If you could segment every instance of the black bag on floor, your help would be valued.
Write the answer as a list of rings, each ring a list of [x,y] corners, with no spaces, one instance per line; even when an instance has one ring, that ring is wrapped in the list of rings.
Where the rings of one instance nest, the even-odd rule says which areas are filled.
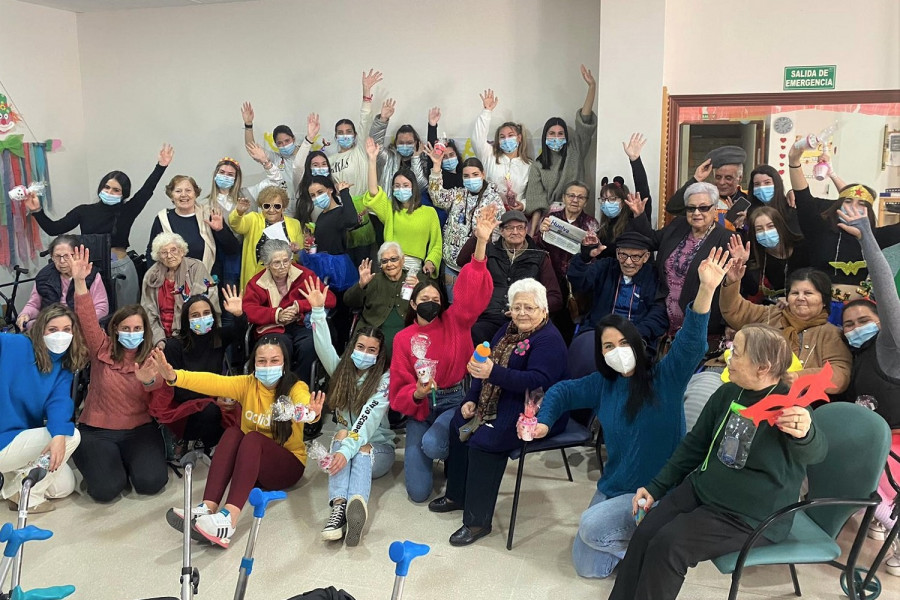
[[[330,586],[326,589],[321,588],[314,590],[312,590],[301,595],[295,596],[287,600],[355,600],[354,597],[343,590],[337,590],[332,586]]]

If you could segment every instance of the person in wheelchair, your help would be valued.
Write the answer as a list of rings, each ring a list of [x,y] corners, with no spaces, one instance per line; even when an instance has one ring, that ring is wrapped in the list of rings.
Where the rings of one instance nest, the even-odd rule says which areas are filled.
[[[9,501],[12,508],[18,509],[18,492],[21,478],[15,474],[28,471],[41,455],[49,455],[49,474],[32,488],[28,508],[31,513],[54,510],[48,499],[65,497],[75,490],[75,477],[67,462],[79,444],[81,438],[72,421],[74,407],[70,393],[73,373],[85,367],[89,359],[88,349],[76,316],[69,307],[56,303],[48,306],[36,315],[30,335],[0,334],[0,388],[0,472],[7,483],[0,486],[0,495]]]
[[[35,318],[43,307],[48,307],[55,303],[65,303],[70,309],[74,309],[74,286],[72,285],[71,264],[74,249],[80,245],[79,237],[69,234],[64,234],[54,239],[51,243],[49,249],[51,261],[38,272],[31,295],[16,320],[17,327],[21,330],[31,329],[29,323]],[[97,319],[100,320],[107,316],[109,307],[108,298],[102,277],[96,268],[92,269],[86,280],[93,302]]]

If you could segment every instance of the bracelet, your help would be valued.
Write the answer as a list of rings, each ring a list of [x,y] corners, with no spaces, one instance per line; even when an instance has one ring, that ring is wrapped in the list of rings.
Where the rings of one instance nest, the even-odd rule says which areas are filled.
[[[168,385],[171,386],[175,384],[177,380],[177,372],[175,376],[172,380],[165,379],[167,380],[165,380]]]
[[[246,129],[251,129],[253,128],[253,124],[246,124],[245,122],[244,127]]]
[[[155,376],[154,378],[149,381],[150,382],[143,382],[141,383],[145,386],[149,386],[153,385],[156,381]]]
[[[304,140],[311,145],[313,144],[313,141],[308,138],[308,136],[306,136],[305,135]]]
[[[790,165],[789,163],[789,167],[792,168],[802,168],[802,165]]]
[[[373,100],[373,96],[366,96],[364,93],[363,97],[363,101],[366,102],[370,102]]]

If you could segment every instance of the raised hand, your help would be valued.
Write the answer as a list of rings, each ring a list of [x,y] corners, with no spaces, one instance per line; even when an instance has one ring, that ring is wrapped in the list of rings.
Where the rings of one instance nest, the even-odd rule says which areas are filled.
[[[92,264],[90,261],[90,252],[85,246],[81,245],[74,248],[72,257],[70,261],[71,277],[75,280],[85,280],[92,270]]]
[[[309,408],[317,414],[315,415],[321,415],[323,411],[324,404],[326,399],[326,394],[322,391],[318,391],[311,394],[309,402]]]
[[[244,102],[241,108],[241,112],[244,124],[247,125],[252,125],[254,120],[254,111],[252,106],[250,102]]]
[[[365,150],[371,162],[372,161],[377,160],[378,155],[381,149],[381,146],[375,143],[374,139],[369,136],[366,140]]]
[[[592,258],[594,258],[601,254],[608,247],[602,244],[601,244],[595,231],[588,231],[582,240],[582,246],[588,247],[595,246],[589,253]]]
[[[590,70],[588,69],[582,64],[580,68],[582,76],[585,82],[591,87],[596,87],[596,82]]]
[[[307,118],[307,138],[311,143],[318,136],[320,129],[319,115],[316,113],[310,113]]]
[[[242,297],[234,285],[227,285],[222,288],[222,290],[224,301],[223,306],[225,310],[236,317],[240,317],[243,315],[242,304]]]
[[[791,144],[788,153],[788,161],[789,167],[791,164],[795,165],[799,164],[802,156],[805,150],[803,145],[799,148],[796,147],[796,142],[800,141],[800,140],[805,138],[806,136],[797,135],[795,138],[795,143]]]
[[[744,275],[746,270],[746,264],[743,260],[738,258],[729,262],[728,269],[726,276],[726,280],[729,285],[740,282]]]
[[[393,98],[387,98],[383,103],[380,115],[381,120],[385,122],[389,121],[395,112],[396,102]]]
[[[168,144],[163,144],[159,154],[158,160],[158,164],[162,166],[167,167],[171,162],[173,158],[174,154],[174,149],[172,145]]]
[[[248,142],[245,146],[247,152],[250,157],[255,161],[261,164],[265,164],[268,160],[265,151],[262,146],[261,146],[255,142]]]
[[[433,146],[430,142],[424,142],[422,145],[422,150],[431,160],[433,165],[436,165],[439,169],[441,162],[441,155],[436,152]]]
[[[486,89],[480,96],[483,103],[483,107],[484,109],[493,111],[498,104],[499,100],[495,95],[492,89]]]
[[[749,260],[750,254],[750,242],[748,241],[745,246],[742,242],[742,238],[736,234],[733,233],[729,241],[728,249],[732,258],[741,260],[745,262]]]
[[[848,204],[842,207],[837,213],[839,220],[838,227],[849,234],[861,240],[862,234],[861,228],[871,229],[868,220],[867,208],[863,207],[859,207]]]
[[[640,133],[633,133],[627,143],[623,142],[623,148],[630,161],[635,161],[640,157],[641,151],[646,142],[646,138]]]
[[[705,181],[712,171],[712,159],[707,159],[696,168],[694,174],[694,179],[698,182]]]
[[[382,81],[382,73],[371,68],[368,73],[368,74],[363,70],[362,78],[363,96],[371,96],[371,90],[376,84]]]
[[[441,117],[441,109],[438,107],[434,107],[429,110],[428,120],[429,126],[437,126]]]
[[[40,211],[41,209],[40,200],[37,194],[33,193],[28,193],[24,202],[26,209],[32,212]]]
[[[483,206],[479,211],[479,214],[476,220],[475,229],[475,234],[476,238],[485,242],[489,243],[492,233],[497,226],[496,214],[497,210],[495,205],[491,204]]]
[[[343,190],[348,189],[353,185],[345,181],[342,181],[335,184],[335,188],[338,194],[340,194]]]
[[[635,217],[639,217],[644,213],[647,202],[647,199],[642,199],[639,192],[629,193],[625,199],[625,203],[632,212]]]
[[[249,211],[250,207],[250,201],[242,196],[237,199],[235,209],[239,215],[243,215]]]
[[[151,352],[151,356],[156,363],[157,371],[166,382],[173,382],[176,378],[176,372],[168,362],[162,349],[158,348],[154,348]]]
[[[159,371],[158,362],[155,358],[152,351],[142,365],[135,364],[135,377],[144,384],[147,385],[151,384]]]
[[[223,216],[219,210],[214,210],[210,215],[208,219],[210,228],[214,231],[221,231],[224,226],[224,221]]]
[[[698,269],[698,273],[701,286],[713,289],[719,285],[729,269],[727,265],[729,256],[729,252],[721,248],[712,248],[707,258],[702,261]]]
[[[322,283],[317,277],[314,281],[311,279],[306,279],[303,283],[303,289],[300,290],[301,295],[308,300],[312,308],[324,307],[328,290],[328,286],[321,287]]]
[[[359,287],[364,289],[372,280],[375,276],[372,274],[371,265],[372,263],[370,259],[366,258],[361,263],[358,268],[359,276]]]

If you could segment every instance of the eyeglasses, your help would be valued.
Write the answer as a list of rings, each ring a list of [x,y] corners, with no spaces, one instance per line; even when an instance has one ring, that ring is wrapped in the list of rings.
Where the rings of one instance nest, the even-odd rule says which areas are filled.
[[[157,253],[161,258],[172,257],[178,256],[181,252],[181,249],[177,248],[169,250],[161,250]]]
[[[503,230],[509,232],[522,232],[526,231],[526,225],[522,224],[523,225],[507,225],[503,227]]]
[[[710,211],[713,207],[713,205],[706,205],[696,206],[687,205],[685,208],[686,212],[689,213],[697,212],[698,211],[702,213],[706,213]]]
[[[277,203],[273,204],[266,203],[261,206],[265,210],[269,210],[271,207],[275,210],[280,210],[282,209],[282,205]]]
[[[631,261],[632,263],[636,263],[642,259],[647,253],[646,251],[638,254],[631,254],[621,251],[617,251],[617,257],[620,261],[625,262]]]
[[[380,260],[380,264],[382,265],[393,264],[398,262],[401,260],[399,256],[393,256],[395,257],[384,258]]]
[[[269,263],[269,266],[277,268],[281,268],[288,267],[291,263],[290,259],[286,259],[284,260],[276,261],[274,260]]]
[[[51,257],[54,262],[58,262],[69,261],[73,258],[73,254],[63,254],[61,255],[52,255],[52,257]]]
[[[517,314],[532,315],[539,311],[539,307],[533,306],[528,306],[516,305],[511,307],[511,314]]]
[[[571,200],[584,201],[588,200],[586,195],[581,195],[569,193],[565,193],[565,198]]]
[[[609,195],[611,196],[601,196],[600,199],[603,202],[617,202],[621,200],[621,199],[615,196]]]

